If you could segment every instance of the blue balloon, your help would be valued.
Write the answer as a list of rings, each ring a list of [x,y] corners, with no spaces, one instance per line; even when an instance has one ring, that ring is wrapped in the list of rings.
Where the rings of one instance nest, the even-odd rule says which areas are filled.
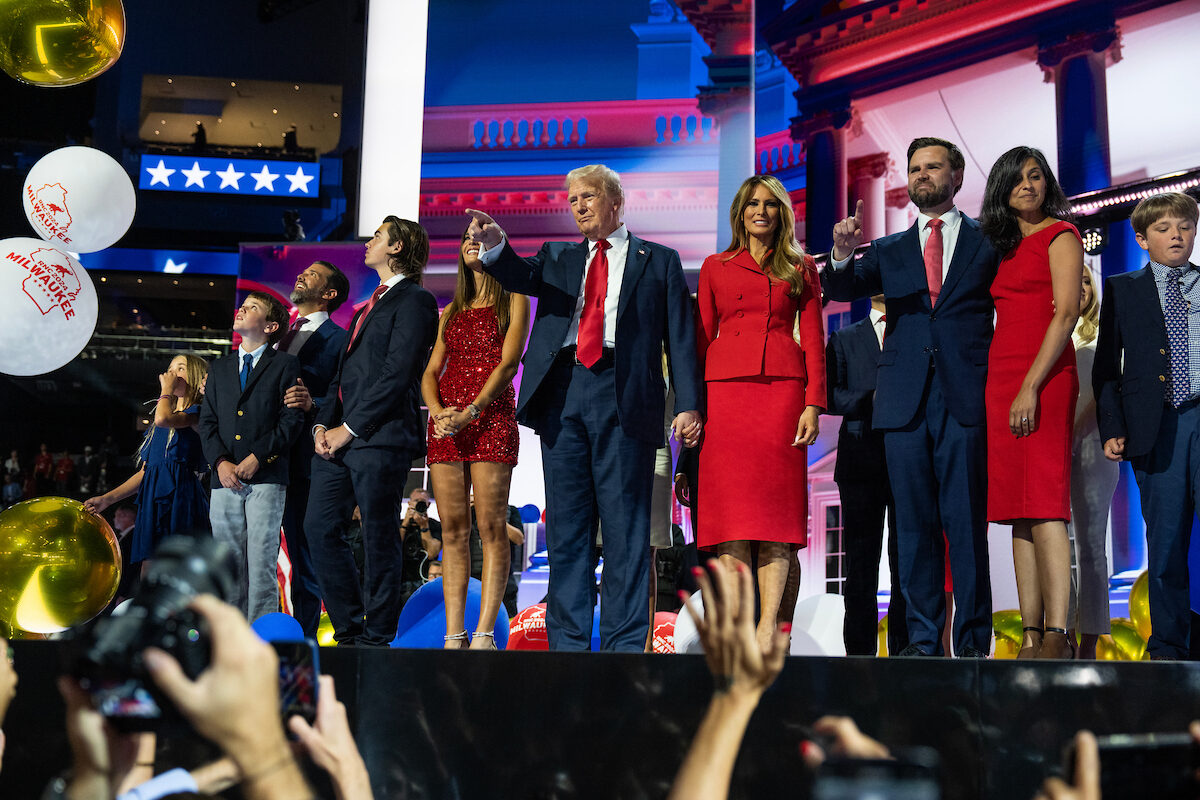
[[[437,578],[414,592],[405,604],[398,623],[397,634],[390,646],[400,648],[439,649],[443,647],[446,630],[446,618],[441,578]],[[469,578],[465,612],[465,626],[468,631],[478,630],[482,587],[480,580]],[[505,609],[502,604],[498,610],[493,630],[497,647],[502,650],[506,647],[509,631],[509,622]]]
[[[298,621],[290,615],[279,612],[273,612],[258,618],[251,625],[252,629],[266,642],[281,641],[300,641],[304,639],[304,635],[302,627]]]
[[[528,504],[520,508],[521,518],[523,523],[527,524],[538,523],[541,518],[541,512],[535,504]]]

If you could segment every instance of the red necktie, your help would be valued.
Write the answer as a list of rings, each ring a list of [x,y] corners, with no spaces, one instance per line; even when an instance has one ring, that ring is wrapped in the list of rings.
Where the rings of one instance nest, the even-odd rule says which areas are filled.
[[[577,341],[577,358],[584,366],[591,367],[600,359],[603,353],[604,314],[608,280],[608,262],[605,251],[612,246],[607,240],[601,239],[596,242],[596,254],[588,271],[584,292],[584,304],[581,313]]]
[[[277,345],[276,350],[283,352],[288,352],[288,348],[296,337],[301,327],[308,322],[307,317],[298,317]]]
[[[931,308],[935,305],[939,297],[942,284],[943,242],[941,228],[944,223],[941,219],[933,219],[928,223],[929,235],[924,250],[924,262],[929,291]]]
[[[884,323],[884,329],[882,334],[880,338],[881,344],[886,338],[886,322],[887,318],[886,313],[881,314],[879,322]]]
[[[364,310],[358,319],[356,323],[348,344],[348,350],[351,349],[366,319],[379,299],[388,289],[387,285],[381,284],[373,293]]]

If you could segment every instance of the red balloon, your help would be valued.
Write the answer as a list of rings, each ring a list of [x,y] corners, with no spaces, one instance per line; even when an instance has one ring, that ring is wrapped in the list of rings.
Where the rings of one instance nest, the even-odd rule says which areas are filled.
[[[545,651],[549,650],[546,625],[546,606],[543,602],[528,607],[519,612],[510,623],[510,631],[506,650],[538,650]]]
[[[678,614],[674,612],[655,612],[652,642],[653,653],[671,654],[676,652],[674,637],[675,627]]]

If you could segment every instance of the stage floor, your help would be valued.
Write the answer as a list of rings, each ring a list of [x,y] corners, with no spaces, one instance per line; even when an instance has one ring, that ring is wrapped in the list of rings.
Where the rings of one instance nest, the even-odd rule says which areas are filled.
[[[712,684],[701,656],[457,652],[326,648],[321,651],[322,670],[334,676],[380,798],[664,798],[708,702]],[[1063,746],[1080,726],[1099,733],[1181,731],[1200,714],[1200,667],[1191,663],[1109,662],[1054,663],[931,659],[791,658],[751,721],[737,765],[731,798],[798,797],[804,774],[797,749],[805,727],[822,714],[847,714],[866,732],[894,748],[926,744],[941,753],[945,798],[1027,798],[1060,760]],[[14,642],[20,685],[4,728],[8,740],[0,780],[0,798],[33,798],[69,760],[55,678],[60,669],[63,645],[55,642]]]

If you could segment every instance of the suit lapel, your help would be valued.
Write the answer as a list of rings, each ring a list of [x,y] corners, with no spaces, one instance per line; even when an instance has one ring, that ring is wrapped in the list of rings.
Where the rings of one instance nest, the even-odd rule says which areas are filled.
[[[248,377],[245,388],[241,391],[242,398],[248,393],[269,367],[270,361],[277,355],[277,351],[272,347],[268,346],[264,351]],[[239,386],[240,384],[240,375],[239,377]]]
[[[649,256],[649,249],[644,241],[630,233],[626,261],[623,272],[617,314],[618,321],[629,304],[634,292],[634,288],[645,269]]]
[[[350,342],[349,352],[353,352],[364,337],[367,329],[378,316],[381,308],[390,303],[397,302],[399,297],[407,288],[410,282],[407,278],[389,287],[371,309],[354,339]],[[350,328],[352,332],[357,322],[357,318]],[[360,313],[367,313],[365,305]]]
[[[905,271],[910,273],[909,283],[911,287],[927,287],[927,283],[919,236],[916,223],[893,245],[898,249],[900,263]],[[929,301],[927,292],[924,302],[928,305]]]
[[[303,361],[306,358],[314,351],[323,346],[326,339],[328,339],[328,333],[331,320],[327,318],[321,325],[308,336],[300,350],[296,353],[297,357]]]
[[[1162,305],[1151,267],[1147,265],[1131,278],[1131,284],[1134,291],[1133,308],[1140,309],[1158,323],[1154,328],[1162,331],[1162,335],[1165,340],[1165,316],[1162,309]]]
[[[939,296],[939,304],[945,296],[951,293],[963,274],[969,269],[979,248],[983,242],[983,236],[976,222],[960,212],[960,224],[952,260]]]

